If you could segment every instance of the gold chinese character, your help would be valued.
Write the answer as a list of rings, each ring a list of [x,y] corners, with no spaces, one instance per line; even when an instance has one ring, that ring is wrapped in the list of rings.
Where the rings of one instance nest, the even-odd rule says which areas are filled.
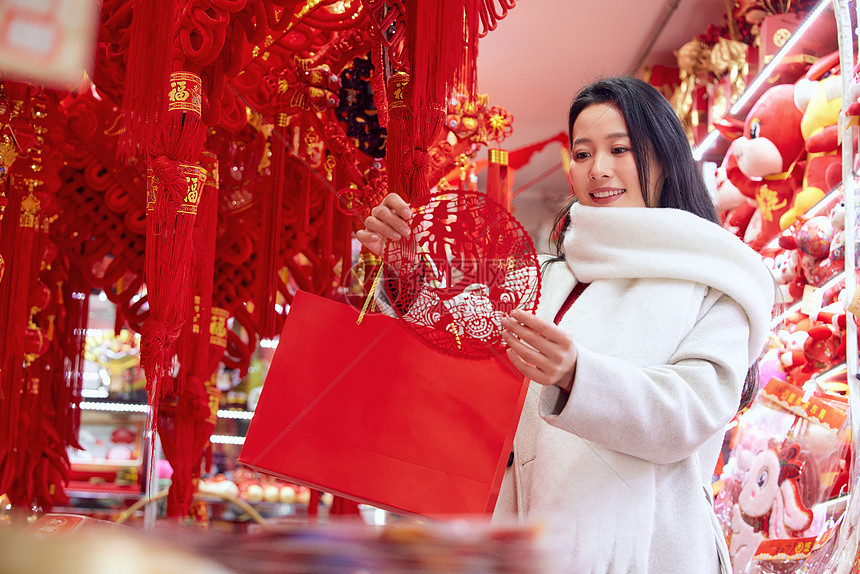
[[[199,199],[198,182],[198,178],[196,177],[186,176],[186,180],[188,184],[188,193],[185,199],[185,203],[192,204],[197,204]]]
[[[762,217],[768,221],[773,221],[773,212],[783,208],[787,205],[787,201],[783,199],[779,202],[779,197],[777,192],[764,185],[760,190],[757,199],[758,206],[762,214]]]
[[[186,81],[182,80],[171,82],[171,90],[169,93],[169,99],[173,102],[185,102],[191,97],[191,93],[187,90]]]

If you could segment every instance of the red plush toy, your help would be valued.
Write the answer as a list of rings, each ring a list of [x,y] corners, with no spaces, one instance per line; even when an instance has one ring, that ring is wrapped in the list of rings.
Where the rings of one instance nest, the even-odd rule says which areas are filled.
[[[804,141],[800,127],[802,114],[794,104],[794,84],[785,84],[772,87],[763,94],[750,111],[745,122],[744,136],[736,140],[732,146],[739,170],[744,176],[757,182],[752,188],[757,206],[758,225],[750,224],[745,241],[755,249],[759,249],[780,232],[780,217],[792,207],[795,194],[800,188],[803,172],[800,160],[804,150]],[[742,180],[733,183],[743,192],[750,190],[749,182]]]

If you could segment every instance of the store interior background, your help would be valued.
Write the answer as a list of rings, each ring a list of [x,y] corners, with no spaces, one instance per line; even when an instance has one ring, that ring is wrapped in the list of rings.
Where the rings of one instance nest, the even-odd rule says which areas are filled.
[[[567,111],[575,92],[582,86],[600,77],[627,74],[641,75],[644,69],[656,65],[677,66],[676,50],[713,24],[725,23],[726,3],[722,0],[609,0],[598,2],[562,0],[520,1],[498,27],[480,41],[478,62],[479,92],[489,94],[491,104],[504,106],[514,116],[513,133],[504,143],[506,149],[517,149],[545,139],[567,128]],[[512,210],[538,245],[545,242],[559,207],[570,191],[561,163],[561,147],[552,143],[534,156],[529,164],[517,172],[513,185],[514,192],[521,191],[512,201]]]
[[[722,26],[735,0],[605,0],[596,3],[577,0],[521,0],[480,43],[478,62],[478,92],[513,116],[513,132],[501,144],[502,149],[516,151],[562,134],[566,139],[568,106],[578,89],[597,78],[629,74],[647,79],[652,66],[678,67],[677,50],[713,26]],[[117,321],[116,307],[98,287],[90,292],[80,438],[81,449],[68,448],[72,469],[68,503],[55,506],[52,512],[83,515],[148,531],[167,524],[164,499],[173,472],[161,448],[152,439],[144,371],[138,365],[140,337],[125,324],[121,333],[114,332]],[[238,461],[279,338],[251,336],[255,341],[246,373],[220,365],[216,377],[221,396],[211,440],[211,462],[200,482],[196,519],[216,532],[250,534],[265,526],[313,524],[309,511],[317,508],[324,523],[335,500],[330,492],[317,501],[322,491],[258,473]],[[553,140],[512,176],[511,211],[530,235],[538,252],[550,250],[551,227],[571,191],[563,168],[565,144]],[[408,518],[363,504],[361,514],[367,524],[394,525]],[[718,163],[729,144],[723,141],[704,158]],[[249,334],[241,322],[230,319],[226,327],[243,339]],[[487,191],[487,169],[475,167],[478,190]],[[480,147],[471,159],[479,166],[488,153]],[[352,255],[357,258],[361,246],[352,239]],[[834,26],[832,10],[824,17]],[[277,304],[279,314],[290,306]],[[705,173],[717,165],[707,164]]]

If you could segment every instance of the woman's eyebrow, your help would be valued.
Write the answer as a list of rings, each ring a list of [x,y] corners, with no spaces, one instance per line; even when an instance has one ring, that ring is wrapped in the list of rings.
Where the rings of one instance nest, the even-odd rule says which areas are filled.
[[[606,135],[605,139],[624,138],[630,137],[627,132],[614,132]],[[586,137],[582,137],[577,139],[573,142],[574,145],[582,143],[590,143],[591,139]]]

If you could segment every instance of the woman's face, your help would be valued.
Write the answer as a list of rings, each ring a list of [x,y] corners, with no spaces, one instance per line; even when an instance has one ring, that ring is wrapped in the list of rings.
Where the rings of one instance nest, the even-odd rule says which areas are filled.
[[[625,120],[617,108],[609,104],[594,104],[583,109],[574,123],[572,135],[573,146],[569,174],[575,196],[581,204],[591,206],[646,207],[639,180],[635,158]],[[657,205],[658,191],[663,185],[663,170],[653,159],[649,164],[649,195],[652,205]]]

